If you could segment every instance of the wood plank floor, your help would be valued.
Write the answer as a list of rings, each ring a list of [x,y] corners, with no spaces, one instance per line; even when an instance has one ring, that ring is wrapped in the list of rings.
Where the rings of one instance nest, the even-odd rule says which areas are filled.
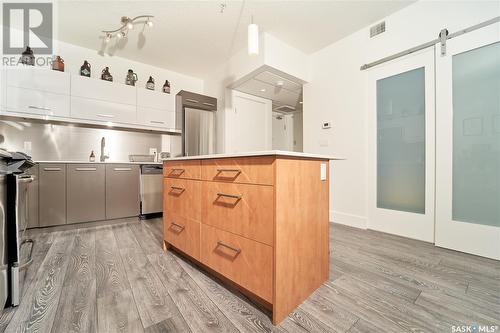
[[[25,283],[20,307],[5,309],[0,319],[0,332],[231,332],[452,332],[452,325],[500,325],[500,262],[435,247],[431,244],[373,231],[368,231],[330,224],[330,279],[297,309],[280,326],[272,326],[268,313],[259,308],[238,292],[231,290],[175,253],[162,252],[162,226],[160,218],[146,221],[129,220],[105,226],[97,226],[65,230],[66,228],[32,231],[35,243],[33,264],[21,275]]]

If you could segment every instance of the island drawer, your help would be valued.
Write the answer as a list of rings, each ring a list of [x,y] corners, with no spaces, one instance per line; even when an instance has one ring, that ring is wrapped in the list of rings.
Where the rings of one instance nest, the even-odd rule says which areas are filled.
[[[252,239],[273,246],[273,219],[274,197],[274,188],[269,186],[242,184],[236,184],[217,182],[202,182],[202,201],[201,205],[202,219],[202,223]]]
[[[199,222],[201,221],[201,181],[193,180],[180,179],[164,178],[164,212],[168,213],[172,213],[184,218],[193,220]]]
[[[186,160],[182,161],[169,161],[165,162],[163,167],[164,177],[174,178],[189,179],[201,179],[201,164],[199,160]]]
[[[274,185],[274,157],[246,157],[244,158],[207,159],[202,161],[202,179],[207,180],[225,182],[244,183]]]
[[[273,248],[267,245],[230,233],[208,225],[201,224],[201,236],[200,255],[202,263],[238,284],[244,288],[271,303],[273,294],[272,290],[273,280]]]
[[[192,220],[181,217],[169,212],[164,215],[164,240],[167,242],[195,259],[200,260],[200,223]]]

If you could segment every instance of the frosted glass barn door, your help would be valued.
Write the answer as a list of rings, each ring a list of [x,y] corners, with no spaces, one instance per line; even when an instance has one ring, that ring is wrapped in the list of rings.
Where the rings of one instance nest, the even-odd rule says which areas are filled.
[[[447,41],[447,55],[442,58],[437,48],[436,53],[436,100],[437,116],[436,121],[437,131],[436,144],[436,245],[500,260],[500,37],[500,24],[495,24]]]
[[[369,184],[369,219],[368,228],[434,243],[434,188],[435,183],[434,172],[435,131],[434,92],[434,49],[429,49],[376,67],[369,72],[368,86],[368,110],[369,114],[368,133],[369,154],[368,158],[369,168],[368,180]]]

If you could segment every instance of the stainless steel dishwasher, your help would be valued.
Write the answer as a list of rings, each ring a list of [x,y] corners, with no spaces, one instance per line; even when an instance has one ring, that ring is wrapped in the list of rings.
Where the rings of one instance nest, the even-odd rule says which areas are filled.
[[[145,218],[154,214],[159,214],[163,212],[163,166],[157,164],[141,165],[140,185],[141,201],[141,217]]]

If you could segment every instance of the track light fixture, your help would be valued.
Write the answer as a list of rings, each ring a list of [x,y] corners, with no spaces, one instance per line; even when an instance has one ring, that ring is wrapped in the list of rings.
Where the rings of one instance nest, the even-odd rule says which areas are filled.
[[[155,16],[149,15],[142,15],[131,18],[124,16],[121,19],[121,26],[114,30],[103,30],[102,33],[104,33],[104,40],[107,44],[114,36],[118,39],[126,38],[129,30],[133,30],[136,23],[137,24],[143,24],[149,27],[153,27],[153,23],[152,18]]]

